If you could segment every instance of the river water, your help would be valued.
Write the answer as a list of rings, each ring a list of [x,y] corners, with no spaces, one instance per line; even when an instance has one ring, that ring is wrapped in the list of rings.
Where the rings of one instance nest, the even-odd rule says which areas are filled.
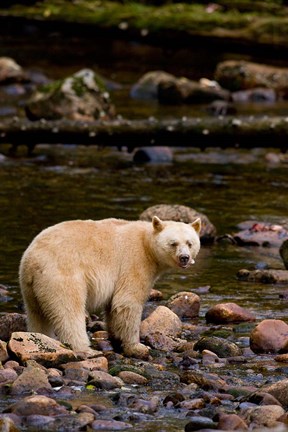
[[[172,163],[136,165],[130,153],[116,151],[116,147],[120,144],[125,147],[125,143],[115,142],[115,148],[108,149],[69,145],[40,145],[36,147],[33,157],[27,157],[24,146],[18,150],[17,157],[0,159],[0,282],[9,288],[9,297],[0,303],[0,313],[21,311],[21,299],[18,282],[18,268],[22,253],[36,234],[44,228],[64,220],[79,219],[98,219],[111,217],[137,219],[140,213],[148,207],[159,203],[187,205],[207,215],[217,230],[217,235],[236,232],[238,223],[249,219],[288,225],[288,196],[287,163],[269,163],[266,156],[273,149],[262,150],[256,147],[253,151],[216,149],[203,152],[193,149],[176,148]],[[202,116],[207,114],[202,106],[161,107],[156,103],[140,103],[129,99],[129,86],[145,72],[152,69],[159,69],[196,79],[206,76],[210,78],[217,62],[229,56],[222,53],[205,56],[198,50],[191,56],[181,53],[164,52],[158,49],[151,50],[131,45],[125,55],[126,46],[98,44],[97,49],[90,44],[84,46],[75,39],[72,44],[53,36],[48,43],[38,38],[31,41],[9,40],[0,47],[0,55],[13,56],[22,66],[43,72],[52,78],[63,77],[84,67],[92,67],[110,79],[121,83],[124,87],[111,95],[119,113],[125,117],[140,118],[151,116],[170,118],[181,116]],[[238,269],[266,265],[275,268],[284,268],[277,250],[268,248],[240,247],[225,242],[202,247],[196,263],[190,272],[182,273],[171,273],[157,282],[156,287],[162,291],[165,299],[180,291],[191,291],[199,294],[201,299],[199,323],[205,323],[205,314],[209,307],[220,302],[235,302],[253,312],[258,319],[277,318],[287,321],[287,301],[280,298],[279,294],[286,290],[287,286],[267,285],[239,282],[236,277]],[[288,114],[287,105],[238,106],[241,113],[271,114],[276,113]],[[183,426],[177,418],[169,420],[169,430],[183,430]],[[2,145],[0,152],[7,154],[8,146]],[[159,424],[159,430],[164,430],[162,419]],[[158,430],[155,421],[151,429]]]
[[[206,214],[217,229],[218,235],[237,231],[237,224],[248,219],[279,223],[287,222],[288,193],[287,164],[268,164],[265,156],[268,151],[256,149],[250,152],[239,150],[207,150],[203,152],[194,149],[179,149],[174,152],[173,162],[168,164],[135,165],[129,153],[95,147],[38,145],[32,158],[28,158],[23,149],[19,151],[16,158],[7,158],[0,162],[0,283],[10,287],[11,296],[9,301],[0,304],[0,312],[17,311],[20,301],[18,285],[18,268],[21,255],[35,235],[45,227],[64,220],[80,218],[100,219],[110,217],[137,219],[140,213],[149,206],[161,203],[186,205]],[[0,55],[11,56],[25,68],[39,71],[54,79],[63,77],[84,67],[91,67],[110,79],[122,84],[122,88],[111,94],[118,113],[129,118],[140,118],[154,116],[165,118],[206,115],[205,108],[200,106],[162,107],[153,102],[139,102],[129,99],[129,88],[145,71],[159,69],[194,79],[204,76],[212,78],[217,62],[229,58],[240,58],[237,54],[218,53],[203,55],[200,48],[194,48],[193,55],[188,56],[186,51],[169,51],[130,43],[103,41],[95,46],[74,38],[71,42],[52,34],[49,39],[30,37],[24,39],[7,38],[0,50]],[[257,248],[243,248],[228,244],[216,244],[208,247],[203,247],[193,271],[183,274],[171,274],[156,284],[164,293],[165,298],[181,290],[196,290],[202,286],[210,286],[209,292],[201,296],[201,317],[209,306],[221,301],[234,301],[249,308],[256,313],[258,318],[278,317],[285,319],[287,310],[285,301],[279,299],[279,291],[286,288],[269,285],[246,284],[236,280],[236,272],[242,268],[254,268],[260,261],[276,268],[284,268],[277,251]],[[288,105],[273,105],[241,106],[240,112],[257,114],[288,113]],[[5,103],[12,105],[16,97],[8,95]],[[8,149],[3,146],[0,150],[4,152]],[[126,144],[115,142],[115,146]],[[249,56],[241,56],[250,61]]]
[[[29,243],[38,232],[48,226],[64,220],[115,217],[130,219],[137,219],[140,213],[148,207],[160,203],[188,205],[206,214],[217,229],[218,235],[237,231],[236,225],[244,220],[251,219],[277,223],[287,222],[287,165],[267,165],[264,151],[257,149],[249,153],[238,150],[217,150],[201,153],[196,150],[178,150],[174,155],[174,161],[169,164],[134,165],[131,155],[112,149],[99,149],[95,147],[57,146],[52,147],[42,145],[36,148],[34,158],[20,157],[3,161],[0,166],[1,191],[0,196],[0,283],[8,285],[11,291],[11,300],[0,305],[1,312],[17,311],[20,300],[17,276],[20,257]],[[233,301],[254,311],[259,319],[277,317],[285,319],[287,314],[287,303],[279,298],[279,294],[285,287],[237,282],[236,273],[240,268],[253,268],[261,261],[275,268],[284,268],[278,252],[269,248],[241,247],[229,244],[216,244],[212,246],[204,246],[192,271],[188,273],[170,274],[157,283],[157,287],[163,291],[165,299],[181,290],[196,290],[202,286],[210,286],[209,292],[201,296],[201,317],[205,314],[208,307],[218,302]]]

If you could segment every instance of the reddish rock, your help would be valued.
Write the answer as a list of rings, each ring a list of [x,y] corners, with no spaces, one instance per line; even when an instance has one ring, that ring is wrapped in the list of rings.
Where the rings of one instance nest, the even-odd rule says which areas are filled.
[[[45,335],[39,333],[19,332],[12,333],[12,335],[8,345],[9,348],[21,361],[23,363],[29,360],[34,360],[41,364],[43,364],[48,367],[53,366],[69,361],[76,360],[77,358],[75,354],[72,350],[64,348],[62,343]]]
[[[250,347],[253,352],[258,353],[277,353],[284,348],[288,341],[288,326],[285,322],[281,320],[267,319],[259,323],[253,330],[250,335]],[[288,346],[286,347],[287,351],[288,351]]]
[[[272,384],[267,385],[263,387],[262,388],[260,393],[265,392],[270,394],[277,399],[278,402],[283,406],[288,406],[288,379],[284,379],[282,380]]]
[[[58,404],[55,400],[45,396],[39,395],[32,395],[34,396],[29,396],[22,399],[13,404],[4,411],[9,412],[22,416],[26,416],[34,414],[52,416],[64,414],[67,414],[67,410],[63,406]]]
[[[108,361],[105,356],[101,356],[99,357],[85,360],[78,362],[70,362],[60,365],[60,368],[64,370],[73,368],[76,369],[85,369],[89,371],[97,370],[101,370],[105,372],[109,371],[108,370]]]
[[[163,299],[163,293],[161,291],[154,289],[153,288],[150,292],[149,299],[149,301],[159,301]]]
[[[255,321],[255,316],[250,312],[238,305],[234,303],[222,303],[214,306],[210,308],[207,312],[205,316],[208,323],[222,324],[230,323],[251,321]]]
[[[253,425],[253,428],[259,428],[264,427],[271,428],[279,425],[278,420],[285,412],[281,406],[277,405],[266,405],[262,406],[247,408],[241,415],[248,425]]]
[[[124,383],[129,384],[135,384],[142,385],[146,385],[148,382],[147,378],[141,375],[131,371],[121,371],[118,376],[122,379]]]
[[[143,339],[151,334],[158,332],[162,333],[164,335],[177,337],[180,333],[182,328],[182,324],[178,316],[168,308],[164,306],[158,306],[155,311],[152,312],[141,324],[140,330],[140,334]]]
[[[0,369],[0,386],[13,383],[18,377],[18,375],[14,369],[8,368],[4,369]]]
[[[191,292],[180,292],[171,297],[167,305],[180,319],[189,319],[193,318],[198,317],[200,308],[200,298],[198,295]]]
[[[178,407],[190,410],[196,410],[204,408],[206,405],[206,403],[204,399],[202,398],[197,398],[193,399],[185,400],[181,402],[176,406]]]
[[[221,430],[225,430],[229,431],[236,430],[247,430],[248,428],[247,424],[245,422],[242,418],[235,414],[230,414],[220,413],[219,416],[218,429]]]

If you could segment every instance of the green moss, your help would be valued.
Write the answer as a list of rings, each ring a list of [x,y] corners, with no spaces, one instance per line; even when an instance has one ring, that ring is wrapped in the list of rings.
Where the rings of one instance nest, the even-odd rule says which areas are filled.
[[[20,16],[44,20],[61,20],[69,22],[87,23],[104,28],[114,28],[131,29],[153,33],[163,30],[167,31],[171,30],[187,32],[191,34],[201,34],[224,37],[242,37],[246,39],[252,39],[264,37],[271,40],[279,37],[286,41],[288,22],[287,12],[280,1],[271,2],[263,0],[260,2],[263,7],[259,8],[259,2],[249,2],[244,0],[235,2],[228,2],[222,1],[223,7],[211,13],[206,11],[207,4],[195,3],[191,4],[181,3],[170,3],[158,6],[149,5],[130,1],[118,2],[99,0],[78,0],[73,3],[67,0],[46,0],[37,2],[32,6],[15,5],[8,9],[0,9],[0,15],[7,15]],[[236,4],[234,8],[230,5]]]

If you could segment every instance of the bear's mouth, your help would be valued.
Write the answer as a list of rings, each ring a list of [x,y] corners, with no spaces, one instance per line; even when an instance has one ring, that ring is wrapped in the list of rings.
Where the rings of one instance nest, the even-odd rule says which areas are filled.
[[[189,267],[193,264],[195,263],[194,259],[190,259],[189,261],[185,262],[178,261],[178,266],[181,268],[185,269]]]

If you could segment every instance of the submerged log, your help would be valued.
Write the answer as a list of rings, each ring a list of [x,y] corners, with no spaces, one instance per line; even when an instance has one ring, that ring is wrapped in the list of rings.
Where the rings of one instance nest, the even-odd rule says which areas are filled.
[[[203,118],[184,118],[172,120],[158,120],[154,119],[140,120],[127,120],[121,119],[110,121],[101,121],[89,122],[66,120],[48,121],[44,120],[32,121],[16,118],[0,121],[0,143],[11,144],[15,147],[22,145],[32,147],[41,143],[50,144],[54,143],[88,145],[115,146],[121,147],[125,146],[131,149],[143,146],[193,147],[197,148],[218,147],[225,148],[230,147],[253,148],[257,147],[268,148],[280,148],[286,151],[288,140],[288,117],[266,117],[260,118],[249,117]]]

